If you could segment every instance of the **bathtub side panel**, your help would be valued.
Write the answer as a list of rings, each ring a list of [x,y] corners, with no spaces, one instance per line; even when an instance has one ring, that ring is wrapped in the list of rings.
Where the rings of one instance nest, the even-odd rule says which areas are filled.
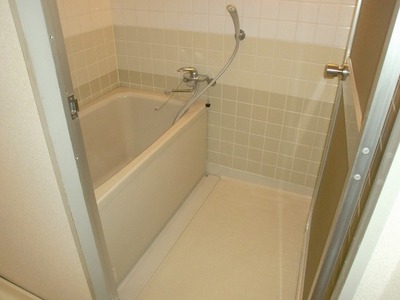
[[[125,184],[115,195],[109,195],[114,198],[104,207],[100,207],[100,213],[106,240],[113,265],[119,282],[125,277],[185,199],[190,193],[205,172],[206,158],[206,113],[203,109],[200,117],[194,120],[173,137],[174,141],[147,159],[144,167],[129,176],[129,184]]]

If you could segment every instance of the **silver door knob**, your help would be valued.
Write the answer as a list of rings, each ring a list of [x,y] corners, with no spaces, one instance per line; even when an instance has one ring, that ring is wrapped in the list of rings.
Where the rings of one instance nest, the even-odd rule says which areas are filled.
[[[324,77],[330,79],[338,77],[340,80],[344,81],[350,74],[349,68],[348,65],[344,64],[345,65],[340,66],[336,64],[328,64],[325,66],[324,73]]]

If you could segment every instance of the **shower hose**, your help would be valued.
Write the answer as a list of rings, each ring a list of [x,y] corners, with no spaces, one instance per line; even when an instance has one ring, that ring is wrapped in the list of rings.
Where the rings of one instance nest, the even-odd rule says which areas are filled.
[[[245,35],[244,31],[240,29],[237,11],[233,5],[227,5],[227,9],[231,16],[234,24],[235,30],[235,40],[236,42],[234,50],[231,56],[227,62],[221,70],[207,85],[204,89],[200,91],[196,90],[192,96],[185,104],[180,110],[177,114],[172,124],[174,124],[183,116],[193,103],[199,99],[211,86],[213,86],[220,77],[226,70],[230,65],[234,59],[238,51],[239,47],[240,41],[244,39]]]

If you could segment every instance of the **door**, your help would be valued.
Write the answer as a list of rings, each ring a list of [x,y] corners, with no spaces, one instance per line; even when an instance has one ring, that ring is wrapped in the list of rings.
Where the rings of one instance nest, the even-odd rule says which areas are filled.
[[[400,48],[395,38],[399,1],[395,0],[387,1],[383,4],[373,0],[365,0],[358,3],[349,44],[342,66],[326,65],[325,76],[338,78],[339,83],[325,152],[319,178],[314,195],[306,232],[307,244],[301,294],[301,299],[330,299],[359,221],[379,164],[380,154],[383,150],[382,139],[390,129],[386,121],[399,74]]]
[[[86,277],[88,285],[93,297],[97,299],[118,299],[116,287],[112,278],[111,266],[108,257],[88,168],[77,111],[76,101],[74,97],[62,32],[56,1],[48,0],[10,0],[10,5],[21,43],[29,75],[35,95],[36,104],[38,109],[50,154],[52,158],[58,184],[65,209],[68,214],[71,228]]]

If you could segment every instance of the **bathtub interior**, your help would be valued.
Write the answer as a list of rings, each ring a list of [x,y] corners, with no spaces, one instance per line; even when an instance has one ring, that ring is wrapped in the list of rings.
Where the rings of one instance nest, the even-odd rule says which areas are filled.
[[[136,99],[128,89],[118,89],[111,94],[101,98],[94,105],[90,106],[83,110],[80,118],[81,127],[91,175],[94,188],[98,187],[104,183],[134,159],[158,139],[166,132],[171,125],[176,114],[182,106],[184,102],[177,100],[169,101],[168,105],[164,106],[162,110],[154,110],[167,98],[162,94],[140,91],[140,100]]]

